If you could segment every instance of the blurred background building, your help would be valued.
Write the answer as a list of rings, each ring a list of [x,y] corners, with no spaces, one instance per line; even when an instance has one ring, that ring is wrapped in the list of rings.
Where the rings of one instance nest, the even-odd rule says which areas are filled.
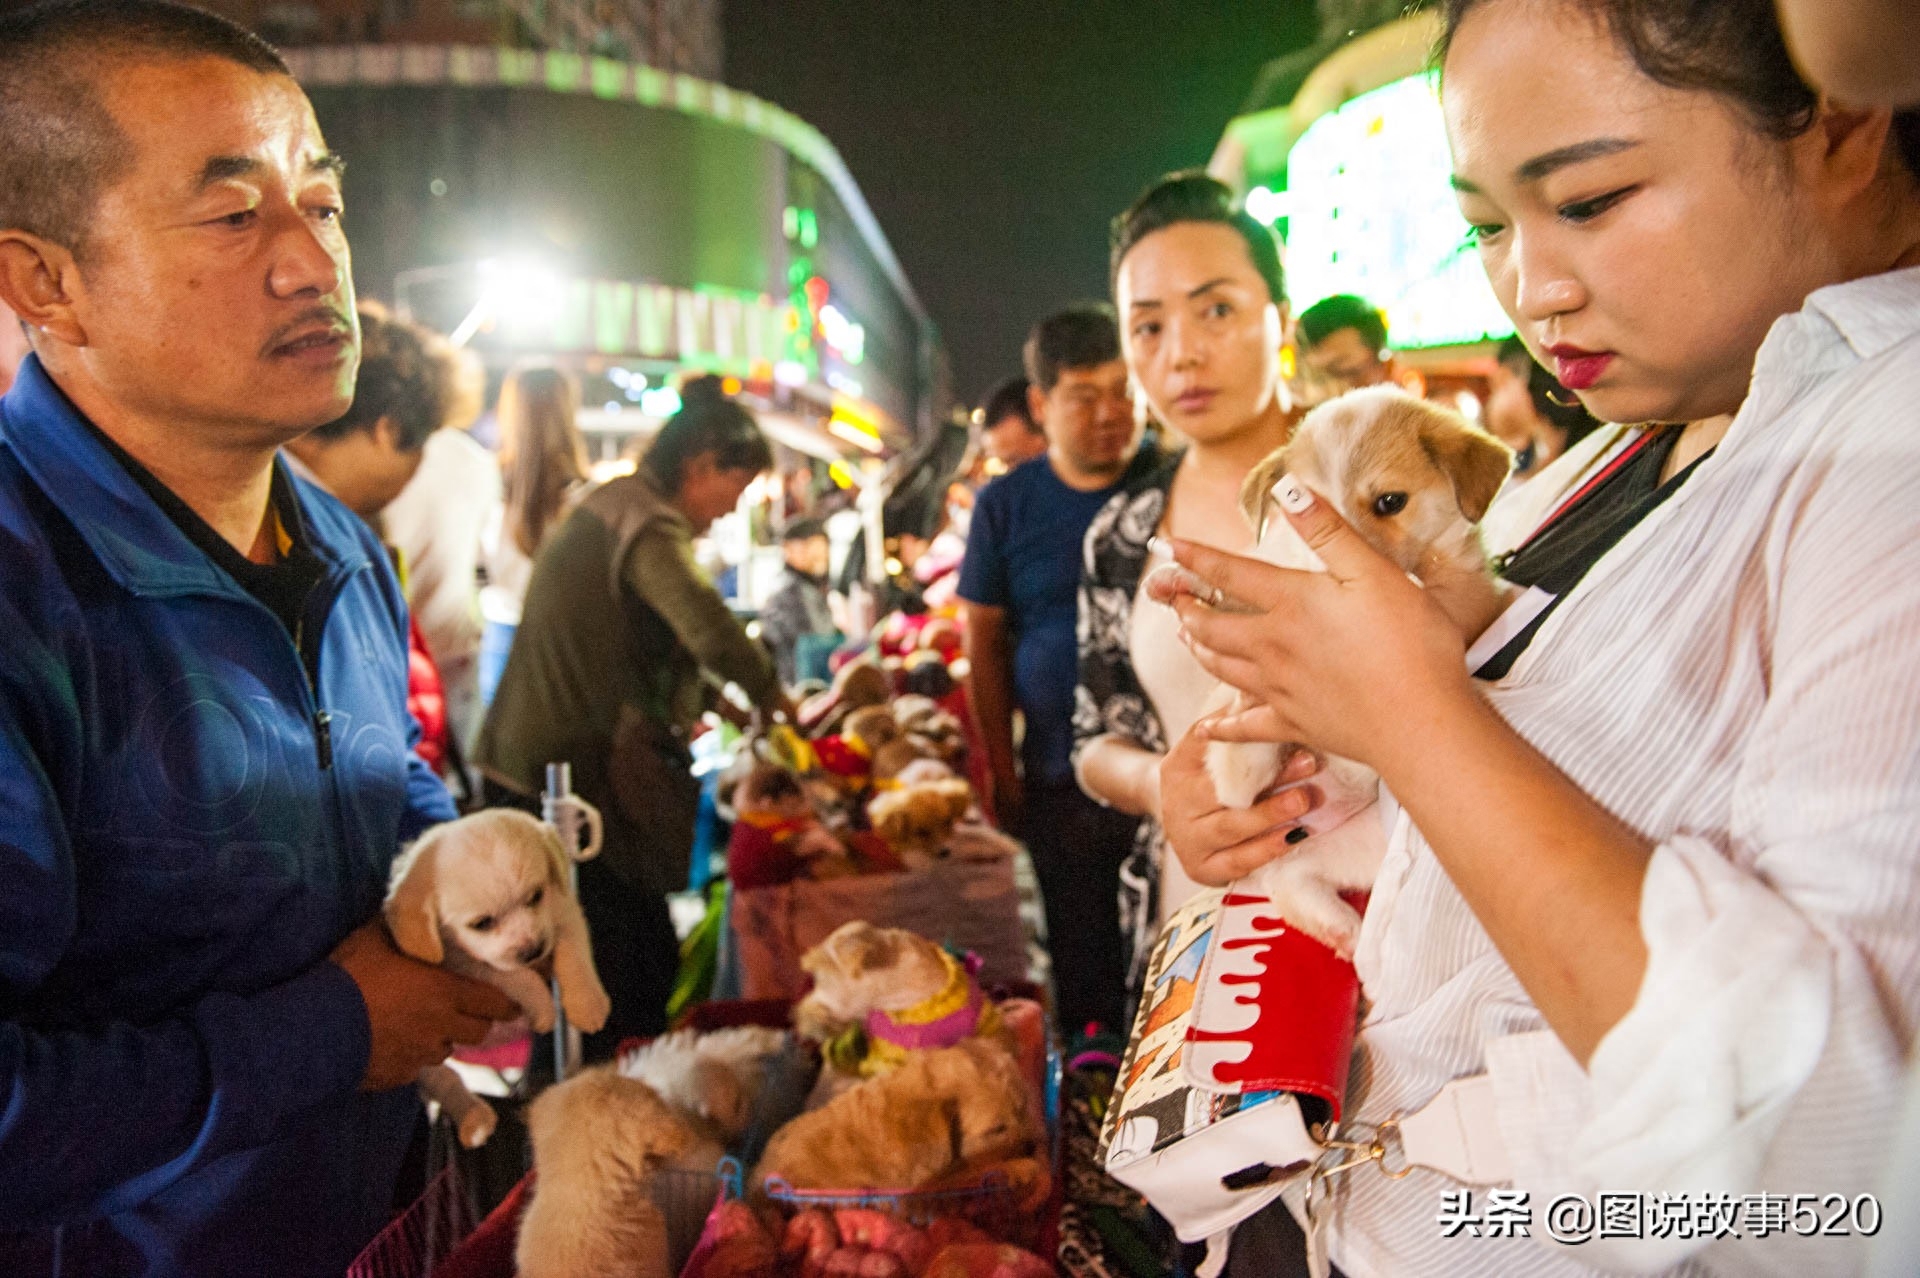
[[[1244,194],[1249,212],[1275,228],[1285,243],[1288,288],[1295,314],[1331,294],[1358,294],[1386,313],[1390,342],[1435,390],[1460,389],[1482,394],[1496,340],[1512,333],[1472,249],[1449,182],[1451,163],[1431,58],[1440,27],[1432,10],[1409,13],[1402,0],[1320,0],[1320,38],[1315,44],[1266,64],[1216,147],[1208,169]]]
[[[207,0],[204,6],[227,15],[283,48],[320,44],[393,43],[474,44],[591,54],[712,79],[721,78],[722,50],[719,0]]]

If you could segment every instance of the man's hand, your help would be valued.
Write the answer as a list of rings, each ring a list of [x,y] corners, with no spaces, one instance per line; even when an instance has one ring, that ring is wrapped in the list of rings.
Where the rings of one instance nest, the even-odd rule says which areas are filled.
[[[1202,885],[1225,886],[1284,854],[1291,848],[1290,829],[1320,801],[1315,786],[1298,784],[1318,772],[1318,762],[1312,753],[1301,748],[1288,757],[1275,784],[1289,788],[1270,791],[1248,809],[1227,809],[1220,804],[1205,766],[1207,721],[1202,720],[1186,733],[1159,765],[1160,813],[1164,834],[1189,876]]]
[[[422,1068],[443,1062],[455,1045],[481,1043],[492,1022],[512,1020],[520,1011],[501,991],[404,955],[394,947],[383,921],[376,918],[347,935],[329,956],[357,985],[367,1009],[371,1032],[371,1053],[361,1090],[376,1091],[410,1084]]]

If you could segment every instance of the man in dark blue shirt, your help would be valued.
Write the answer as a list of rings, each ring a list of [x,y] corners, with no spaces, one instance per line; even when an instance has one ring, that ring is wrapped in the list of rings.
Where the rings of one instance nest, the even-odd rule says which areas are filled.
[[[1129,848],[1136,822],[1088,800],[1073,778],[1071,712],[1077,673],[1076,605],[1084,535],[1095,514],[1122,485],[1132,466],[1152,464],[1141,451],[1115,319],[1105,305],[1083,304],[1048,317],[1035,326],[1025,348],[1031,408],[1047,439],[1047,451],[983,488],[975,505],[958,593],[966,602],[970,701],[990,764],[993,808],[1004,826],[1026,839],[1044,895],[1059,1022],[1073,1036],[1094,1025],[1120,1031],[1126,991],[1117,914],[1118,869]],[[1025,726],[1016,760],[1014,710]]]
[[[407,614],[390,563],[364,523],[276,459],[279,446],[342,416],[352,400],[360,349],[338,173],[305,97],[277,53],[222,18],[153,0],[66,0],[0,16],[0,299],[29,327],[31,351],[0,410],[0,934],[0,1273],[335,1278],[386,1220],[418,1108],[413,1077],[514,1010],[496,990],[400,955],[378,918],[390,864],[401,843],[455,814],[451,799],[414,750],[420,731],[405,707]]]

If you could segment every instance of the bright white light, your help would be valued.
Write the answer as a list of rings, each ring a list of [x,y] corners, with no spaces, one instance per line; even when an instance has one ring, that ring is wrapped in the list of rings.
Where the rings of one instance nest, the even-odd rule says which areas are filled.
[[[827,382],[834,389],[854,398],[864,398],[864,388],[861,382],[837,370],[829,370],[826,375]]]
[[[1289,202],[1285,192],[1277,192],[1265,186],[1256,186],[1247,193],[1244,203],[1245,211],[1258,221],[1269,226],[1288,215]]]
[[[465,346],[488,321],[498,321],[502,328],[519,335],[536,338],[547,337],[559,317],[565,298],[565,282],[557,272],[527,260],[484,259],[478,263],[480,287],[478,302],[449,336],[453,346]]]
[[[616,386],[625,387],[629,385],[630,375],[625,368],[616,366],[609,369],[607,373],[608,380]]]
[[[773,370],[774,381],[779,385],[790,388],[796,388],[806,386],[808,374],[804,364],[790,360],[777,363]]]
[[[821,308],[819,318],[822,331],[829,346],[849,364],[860,364],[864,358],[865,331],[863,326],[853,321],[832,304],[828,303]]]
[[[670,386],[663,386],[645,392],[640,398],[640,410],[647,415],[662,418],[668,418],[679,412],[682,406],[681,398],[676,389]]]

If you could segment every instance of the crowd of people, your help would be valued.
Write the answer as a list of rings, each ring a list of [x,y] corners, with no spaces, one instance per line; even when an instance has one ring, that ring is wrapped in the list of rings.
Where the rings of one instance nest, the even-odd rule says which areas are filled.
[[[0,21],[0,291],[28,344],[0,418],[0,1230],[6,1274],[338,1274],[391,1216],[419,1112],[414,1076],[519,1013],[496,989],[400,954],[378,915],[400,847],[467,807],[540,809],[547,765],[562,761],[605,827],[577,885],[611,1012],[584,1057],[663,1032],[683,957],[668,898],[688,886],[703,803],[691,746],[703,731],[800,723],[803,697],[892,645],[886,618],[913,614],[914,645],[942,647],[930,609],[960,626],[973,769],[980,807],[1025,844],[1040,890],[1056,1027],[1071,1056],[1120,1057],[1155,937],[1182,906],[1310,843],[1336,756],[1379,774],[1378,867],[1352,959],[1363,993],[1341,1133],[1372,1148],[1462,1085],[1537,1209],[1555,1196],[1881,1195],[1890,1220],[1914,1171],[1886,1151],[1907,1100],[1920,986],[1920,562],[1920,112],[1866,102],[1891,71],[1824,93],[1795,67],[1788,33],[1822,75],[1825,27],[1757,0],[1445,0],[1441,88],[1461,214],[1515,336],[1488,361],[1470,413],[1515,459],[1478,531],[1510,605],[1471,634],[1300,477],[1281,475],[1273,499],[1327,571],[1299,572],[1258,559],[1241,488],[1316,408],[1370,387],[1427,388],[1370,300],[1290,296],[1280,243],[1224,183],[1196,171],[1162,177],[1110,223],[1110,296],[1047,314],[974,416],[969,487],[941,477],[852,554],[800,501],[770,534],[784,563],[750,626],[699,558],[702,539],[777,462],[751,411],[701,376],[623,476],[591,477],[571,378],[548,364],[512,369],[494,397],[470,354],[354,295],[338,159],[277,52],[219,17],[156,0],[49,0]],[[1523,1230],[1448,1237],[1434,1208],[1474,1179],[1441,1163],[1294,1179],[1231,1239],[1230,1274],[1856,1273],[1873,1261],[1860,1233],[1606,1232],[1579,1250]],[[1249,807],[1225,806],[1205,760],[1212,742],[1282,743],[1282,768]],[[1371,495],[1388,519],[1408,495]]]

